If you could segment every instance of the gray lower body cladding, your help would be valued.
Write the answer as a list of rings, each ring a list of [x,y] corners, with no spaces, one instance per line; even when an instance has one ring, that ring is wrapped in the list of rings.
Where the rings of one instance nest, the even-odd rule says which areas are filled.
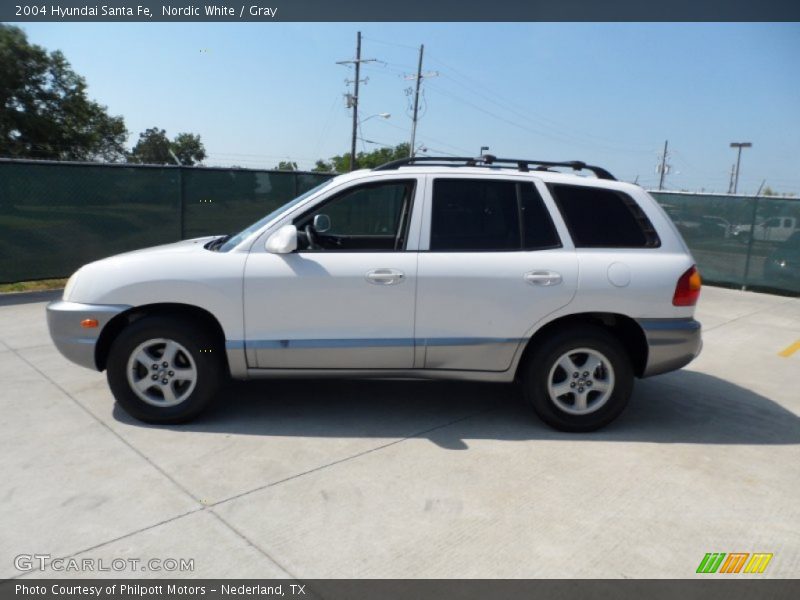
[[[684,319],[641,319],[637,321],[642,328],[647,339],[648,351],[648,359],[642,376],[647,377],[676,370],[686,365],[699,355],[702,348],[701,323],[691,318]]]

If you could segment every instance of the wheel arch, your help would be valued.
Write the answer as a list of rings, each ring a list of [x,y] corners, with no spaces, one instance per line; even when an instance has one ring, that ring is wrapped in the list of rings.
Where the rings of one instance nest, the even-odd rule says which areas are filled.
[[[99,371],[105,370],[109,352],[114,341],[125,328],[132,323],[142,318],[152,316],[162,316],[186,319],[199,324],[213,336],[224,362],[226,371],[229,369],[227,360],[225,356],[225,336],[223,328],[214,315],[205,309],[194,305],[179,303],[155,303],[131,308],[117,315],[106,324],[99,337],[95,347],[95,363]]]
[[[623,314],[608,312],[587,312],[567,315],[559,317],[547,323],[538,329],[527,342],[516,367],[515,378],[518,378],[529,356],[541,341],[563,329],[587,324],[600,327],[606,330],[622,343],[630,359],[635,376],[641,377],[647,364],[649,350],[646,336],[641,326],[632,318]]]

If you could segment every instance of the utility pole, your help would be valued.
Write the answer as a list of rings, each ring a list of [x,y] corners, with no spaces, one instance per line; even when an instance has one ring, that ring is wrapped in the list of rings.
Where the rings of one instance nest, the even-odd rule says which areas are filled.
[[[346,65],[351,64],[355,64],[355,71],[354,92],[352,96],[348,96],[348,107],[353,108],[352,128],[350,162],[350,172],[356,169],[356,144],[358,124],[359,89],[360,79],[360,64],[363,62],[376,62],[376,59],[361,59],[361,34],[360,30],[357,34],[356,59],[349,61],[337,61],[337,64]],[[348,80],[347,83],[352,83]]]
[[[734,178],[736,166],[734,162],[731,167],[729,182],[728,194],[732,194],[733,192]]]
[[[351,149],[350,172],[356,169],[356,143],[358,119],[359,88],[361,53],[361,31],[357,32],[357,41],[355,67],[354,97],[353,102],[352,134],[351,139]]]
[[[665,176],[668,165],[666,164],[668,144],[668,140],[665,140],[664,148],[659,169],[660,173],[659,188],[657,189],[662,190]]]
[[[415,153],[415,143],[416,129],[418,118],[419,95],[422,78],[438,76],[438,72],[431,72],[423,74],[422,69],[424,46],[424,44],[420,46],[418,65],[418,68],[416,76],[408,76],[404,79],[416,79],[413,113],[412,127],[409,156],[413,158]]]
[[[736,194],[738,189],[738,182],[740,170],[740,166],[741,154],[742,148],[748,148],[752,147],[752,143],[748,142],[734,142],[730,143],[730,148],[736,148],[738,149],[735,175],[733,191],[733,194]]]

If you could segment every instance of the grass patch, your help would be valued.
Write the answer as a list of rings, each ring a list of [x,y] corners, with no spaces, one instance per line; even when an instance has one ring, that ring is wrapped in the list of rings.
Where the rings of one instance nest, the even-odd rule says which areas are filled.
[[[68,278],[61,278],[59,279],[47,279],[35,281],[19,282],[4,284],[0,284],[0,293],[20,292],[41,291],[59,289],[64,288]]]

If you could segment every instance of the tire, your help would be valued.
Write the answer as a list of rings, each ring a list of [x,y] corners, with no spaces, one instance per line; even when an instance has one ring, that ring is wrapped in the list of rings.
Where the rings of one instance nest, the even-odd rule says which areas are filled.
[[[620,415],[627,405],[633,388],[633,372],[630,359],[623,345],[604,328],[588,325],[558,331],[533,351],[525,365],[522,379],[523,393],[541,419],[555,429],[572,432],[587,432],[596,430],[610,423]]]
[[[124,329],[111,345],[107,362],[107,380],[117,403],[131,416],[146,423],[169,424],[186,422],[194,418],[208,406],[221,385],[224,370],[221,353],[210,333],[187,320],[179,317],[154,316],[139,319]]]

